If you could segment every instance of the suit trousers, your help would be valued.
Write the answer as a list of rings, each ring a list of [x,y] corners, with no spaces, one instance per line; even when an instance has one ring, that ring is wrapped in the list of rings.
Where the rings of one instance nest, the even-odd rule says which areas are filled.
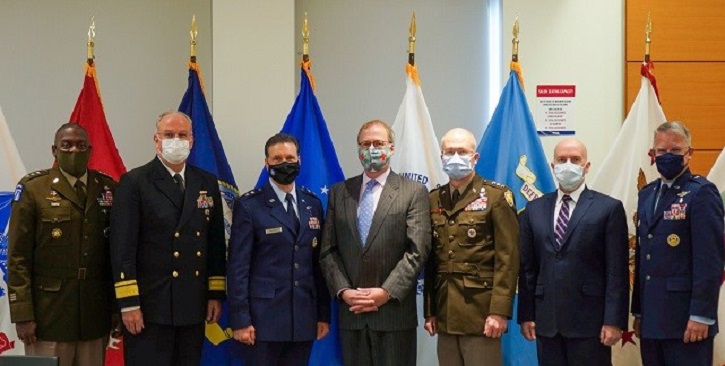
[[[417,334],[415,329],[396,331],[378,331],[370,330],[367,326],[361,330],[348,330],[340,329],[340,334],[344,365],[349,366],[412,366],[416,365]]]
[[[45,341],[39,340],[31,345],[25,345],[25,352],[27,356],[41,356],[58,357],[59,361],[59,366],[94,366],[103,365],[105,353],[105,345],[103,337],[95,340],[71,342],[61,342]]]
[[[196,366],[200,364],[205,328],[205,322],[189,326],[181,326],[163,325],[145,322],[143,331],[136,335],[132,335],[123,326],[124,344],[124,360],[126,366]]]
[[[500,337],[496,339],[484,336],[462,335],[455,335],[439,332],[438,334],[437,349],[439,364],[449,366],[464,366],[481,365],[500,366],[503,364],[501,343]]]
[[[536,335],[537,355],[540,366],[578,366],[582,365],[595,366],[611,366],[611,348],[606,346],[601,343],[599,337],[583,338],[568,338],[558,334],[552,338]]]
[[[312,341],[288,342],[276,342],[256,341],[254,345],[243,345],[243,352],[244,364],[247,366],[304,366],[308,365],[312,347]]]
[[[714,337],[711,336],[702,341],[688,343],[684,343],[682,339],[641,339],[640,346],[642,362],[644,366],[708,366],[713,365],[713,357]]]

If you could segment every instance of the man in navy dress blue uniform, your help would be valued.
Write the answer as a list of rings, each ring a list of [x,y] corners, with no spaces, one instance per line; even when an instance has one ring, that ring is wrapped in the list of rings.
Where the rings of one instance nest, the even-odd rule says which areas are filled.
[[[309,190],[296,186],[294,181],[300,171],[299,145],[294,137],[284,134],[275,134],[265,144],[265,165],[269,171],[270,181],[261,188],[245,194],[234,203],[232,232],[229,244],[228,289],[231,323],[235,339],[243,343],[245,364],[249,366],[286,365],[307,365],[313,341],[328,334],[330,317],[330,299],[319,265],[319,253],[321,241],[322,209],[320,200]]]
[[[690,132],[681,122],[665,122],[655,130],[653,155],[661,177],[643,188],[639,194],[635,276],[631,311],[635,317],[634,326],[636,335],[641,338],[641,357],[644,365],[713,365],[713,340],[718,331],[717,319],[718,299],[725,254],[723,243],[723,203],[715,185],[700,176],[692,175],[688,167],[692,152]]]

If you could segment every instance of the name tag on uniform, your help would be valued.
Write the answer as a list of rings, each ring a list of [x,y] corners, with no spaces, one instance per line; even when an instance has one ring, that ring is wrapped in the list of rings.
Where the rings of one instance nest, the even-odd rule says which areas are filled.
[[[282,231],[282,227],[278,227],[274,228],[269,228],[265,229],[265,233],[269,235],[270,234],[274,234],[281,233]]]

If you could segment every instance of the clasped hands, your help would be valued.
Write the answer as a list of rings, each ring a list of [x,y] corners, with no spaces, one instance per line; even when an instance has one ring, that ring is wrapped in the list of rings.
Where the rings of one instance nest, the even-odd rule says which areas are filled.
[[[358,314],[378,311],[378,309],[389,301],[390,297],[388,292],[386,289],[377,287],[378,288],[367,288],[347,289],[343,291],[341,296],[342,300],[350,306],[350,311]]]

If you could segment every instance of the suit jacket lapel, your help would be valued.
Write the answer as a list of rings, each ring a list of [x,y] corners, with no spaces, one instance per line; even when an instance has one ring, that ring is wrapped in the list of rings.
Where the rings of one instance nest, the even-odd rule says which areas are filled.
[[[558,251],[556,243],[555,233],[554,229],[555,221],[554,215],[557,202],[558,194],[558,190],[543,196],[547,200],[545,216],[547,231],[549,240],[547,241],[554,251]]]
[[[291,220],[287,212],[284,207],[283,203],[279,201],[279,199],[271,185],[272,184],[268,182],[262,187],[265,204],[270,208],[270,215],[277,220],[288,229],[290,233],[294,236],[295,231],[294,224]]]
[[[177,230],[181,228],[191,217],[193,215],[194,211],[198,209],[198,205],[197,200],[202,194],[200,177],[192,171],[187,163],[184,181],[185,188],[184,192],[183,207]],[[219,196],[212,199],[216,200],[216,204],[221,204]],[[203,192],[206,194],[210,194],[210,192]]]
[[[50,173],[52,185],[52,189],[62,196],[67,199],[80,208],[84,208],[81,205],[80,200],[74,188],[70,184],[63,174],[61,173],[60,169],[56,167],[50,170]]]
[[[362,242],[357,225],[357,214],[361,190],[362,180],[362,175],[361,175],[345,181],[345,190],[347,194],[344,200],[344,208],[347,221],[354,228],[350,231],[354,232],[353,236],[359,249],[362,245]]]
[[[311,207],[304,197],[299,189],[296,189],[298,211],[298,215],[300,224],[300,228],[298,234],[298,238],[302,238],[310,228],[309,223],[311,215]]]
[[[154,168],[152,171],[152,179],[157,189],[159,190],[180,210],[182,209],[184,197],[172,177],[163,164],[157,157],[152,162]]]
[[[581,194],[579,198],[579,202],[577,202],[573,212],[571,214],[564,237],[563,238],[562,248],[566,245],[569,238],[581,219],[585,214],[592,202],[593,196],[593,192],[589,190],[585,187]]]
[[[660,180],[658,179],[656,184],[644,189],[650,190],[652,192],[646,192],[645,196],[646,198],[641,210],[644,214],[641,223],[645,225],[646,227],[650,227],[654,222],[654,205],[658,192],[657,188],[659,185]]]
[[[382,191],[376,208],[373,216],[364,251],[369,250],[371,244],[375,238],[390,208],[398,195],[398,190],[401,177],[394,172],[390,171]]]

